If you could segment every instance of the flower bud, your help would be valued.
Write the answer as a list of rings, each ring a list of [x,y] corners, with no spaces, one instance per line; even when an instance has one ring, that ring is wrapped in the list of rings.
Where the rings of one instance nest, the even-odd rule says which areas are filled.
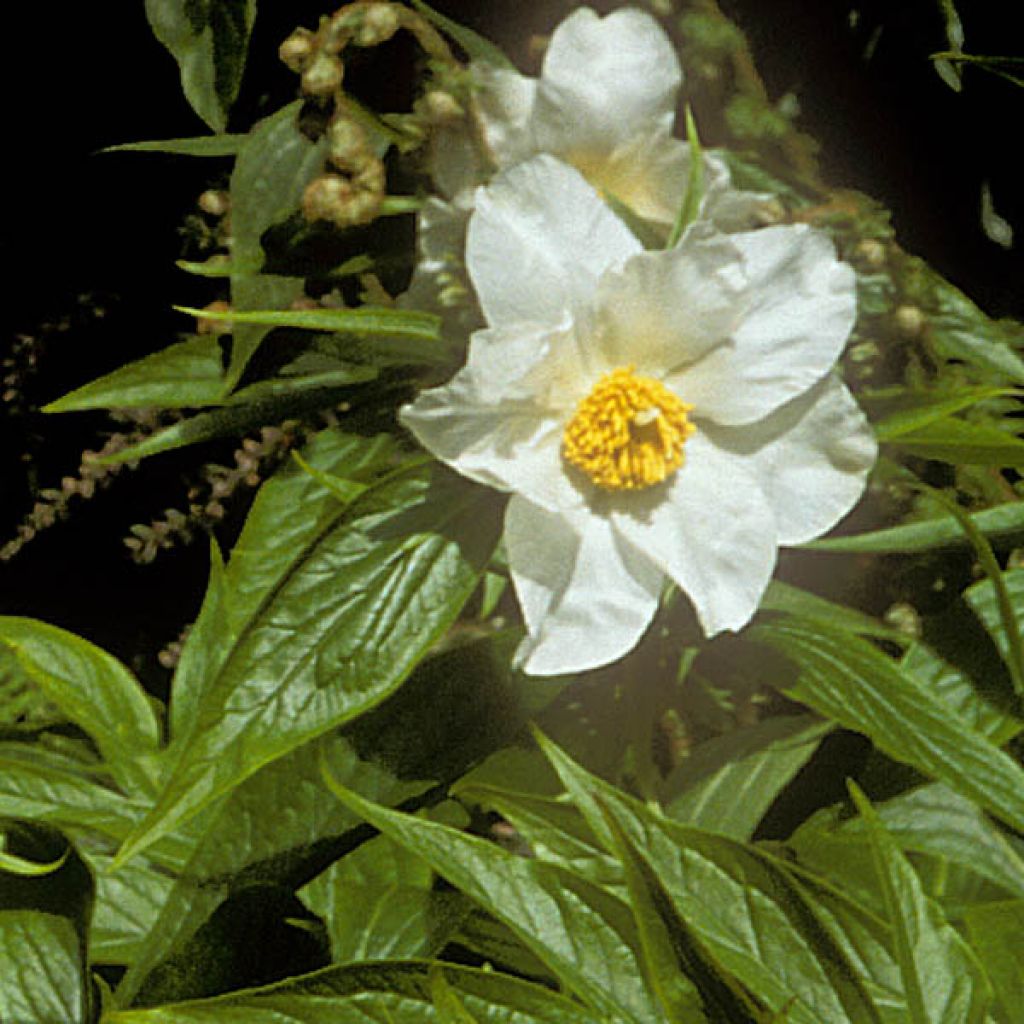
[[[315,50],[315,37],[309,30],[299,27],[280,45],[278,53],[281,60],[291,71],[302,74],[312,58]]]
[[[375,3],[367,6],[363,12],[359,25],[353,37],[353,41],[357,46],[370,47],[382,44],[391,38],[400,27],[400,20],[397,12],[390,3]]]
[[[353,169],[365,160],[374,158],[370,152],[365,131],[358,123],[344,116],[335,116],[326,128],[331,162],[343,169]]]
[[[427,92],[423,97],[420,104],[422,111],[428,122],[435,125],[448,124],[462,117],[464,113],[463,108],[451,93],[441,90],[435,89]]]
[[[329,54],[319,53],[302,74],[301,82],[303,91],[308,95],[316,97],[328,97],[334,94],[341,86],[344,76],[344,67],[340,59]]]
[[[208,189],[199,196],[197,204],[201,211],[211,216],[222,217],[227,213],[230,207],[230,195],[226,190]]]
[[[910,338],[920,335],[924,328],[926,320],[923,312],[919,307],[912,305],[902,305],[895,310],[894,319],[896,329],[903,335]]]
[[[862,239],[854,250],[854,256],[865,266],[875,269],[880,269],[886,262],[886,250],[884,244],[875,239]]]

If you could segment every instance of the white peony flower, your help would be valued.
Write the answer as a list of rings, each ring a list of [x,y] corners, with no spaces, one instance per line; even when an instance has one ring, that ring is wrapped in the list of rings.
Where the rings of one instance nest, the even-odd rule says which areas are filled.
[[[688,144],[672,135],[683,75],[673,44],[653,16],[627,7],[602,18],[587,7],[571,13],[552,33],[539,80],[509,70],[477,64],[473,68],[484,137],[499,168],[506,168],[541,153],[549,153],[576,167],[597,190],[627,205],[641,217],[667,226],[673,223],[686,192],[692,155]],[[704,158],[704,191],[701,214],[723,231],[749,227],[768,196],[732,189],[727,167],[720,157],[705,153]]]
[[[837,260],[829,238],[802,224],[725,236],[688,236],[674,250],[646,251],[576,170],[547,155],[513,167],[478,192],[467,239],[467,265],[488,325],[471,338],[466,366],[446,385],[426,391],[401,411],[403,421],[431,453],[474,480],[511,493],[504,534],[511,574],[529,633],[516,657],[527,672],[544,675],[586,670],[618,659],[638,642],[657,609],[666,576],[688,595],[706,635],[741,628],[752,616],[773,572],[778,546],[805,542],[832,528],[858,501],[877,452],[872,431],[851,395],[832,372],[855,320],[854,273]]]

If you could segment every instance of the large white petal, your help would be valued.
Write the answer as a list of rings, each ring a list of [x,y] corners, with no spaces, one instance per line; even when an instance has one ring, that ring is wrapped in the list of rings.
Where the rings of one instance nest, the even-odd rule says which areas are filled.
[[[556,510],[581,506],[584,499],[565,472],[561,452],[565,416],[542,405],[547,376],[545,356],[550,345],[562,339],[540,327],[478,331],[472,338],[466,366],[445,385],[424,391],[400,412],[401,421],[430,452],[469,478],[500,490],[522,493],[539,505]]]
[[[737,252],[730,240],[720,236],[697,245],[639,253],[601,280],[592,315],[588,317],[591,342],[608,366],[635,365],[638,373],[665,378],[670,384],[719,346],[733,328],[744,282]],[[689,392],[676,388],[683,400],[693,402]]]
[[[494,326],[531,321],[555,324],[564,322],[569,311],[589,300],[602,273],[640,250],[642,246],[575,169],[544,154],[508,170],[476,193],[476,209],[470,219],[467,241],[467,265],[486,318]]]
[[[755,477],[775,516],[780,545],[796,545],[825,534],[852,509],[862,495],[869,472],[877,457],[877,446],[870,424],[845,386],[831,374],[820,383],[761,422],[740,428],[707,427],[707,431],[717,446],[735,455],[745,470]]]
[[[711,636],[724,630],[738,630],[748,622],[756,610],[774,569],[777,550],[774,518],[757,483],[731,455],[723,457],[707,437],[699,433],[687,440],[687,461],[664,488],[653,488],[630,496],[611,514],[616,532],[666,573],[689,596],[705,634]]]
[[[640,639],[657,610],[663,574],[648,561],[617,539],[608,520],[585,510],[569,518],[548,512],[514,496],[507,507],[504,537],[514,586],[529,630],[515,658],[527,673],[539,675],[555,675],[584,671],[612,662],[629,652]]]
[[[674,119],[677,93],[683,77],[674,47],[654,18],[636,9],[622,9],[602,18],[590,9],[580,8],[564,20],[554,32],[546,53],[533,113],[533,128],[537,150],[559,153],[572,151],[609,152],[633,136],[659,126],[670,129]]]
[[[536,79],[526,77],[511,69],[499,68],[484,64],[474,64],[471,69],[475,88],[475,98],[485,141],[498,167],[506,167],[522,161],[535,153],[531,123],[538,84]]]
[[[736,254],[733,267],[723,267],[737,285],[732,328],[696,363],[683,369],[669,381],[671,387],[695,406],[695,415],[730,425],[755,422],[813,386],[836,364],[856,319],[855,275],[851,267],[837,260],[834,247],[828,236],[805,225],[786,225],[727,236]],[[725,251],[721,240],[686,239],[679,250],[696,256],[710,245],[717,254]],[[681,306],[689,302],[693,296],[681,295],[676,299]]]

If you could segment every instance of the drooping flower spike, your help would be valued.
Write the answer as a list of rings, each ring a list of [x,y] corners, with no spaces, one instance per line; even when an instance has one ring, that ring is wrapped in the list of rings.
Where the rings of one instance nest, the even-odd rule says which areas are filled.
[[[503,533],[513,581],[529,632],[516,657],[527,672],[544,675],[586,670],[619,659],[637,643],[655,614],[666,577],[687,593],[706,635],[741,628],[752,616],[773,573],[778,547],[808,541],[833,527],[858,501],[877,452],[871,427],[834,370],[855,319],[854,276],[825,235],[801,224],[730,235],[688,236],[674,250],[646,251],[574,168],[543,155],[507,171],[478,192],[467,239],[467,263],[488,327],[472,335],[466,366],[447,384],[424,392],[401,412],[403,421],[432,453],[468,477],[511,494]]]

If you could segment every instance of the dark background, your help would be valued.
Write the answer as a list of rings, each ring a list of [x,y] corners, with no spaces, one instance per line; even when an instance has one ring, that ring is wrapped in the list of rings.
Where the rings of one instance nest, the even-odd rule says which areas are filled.
[[[198,283],[172,266],[181,249],[179,227],[220,163],[152,155],[95,153],[115,142],[202,134],[206,130],[181,97],[176,65],[148,31],[142,0],[100,5],[59,5],[59,12],[18,9],[7,16],[5,201],[0,242],[6,279],[0,359],[20,333],[38,337],[39,370],[24,383],[24,400],[37,405],[168,342],[187,324],[169,309],[171,302],[196,303]],[[934,72],[927,55],[947,45],[937,1],[722,0],[723,10],[746,30],[771,96],[795,93],[801,108],[800,126],[820,140],[826,181],[866,191],[891,210],[899,243],[928,260],[993,314],[1024,316],[1024,265],[1020,245],[1008,252],[986,238],[978,221],[981,182],[990,180],[997,210],[1024,234],[1019,169],[1012,156],[1024,111],[1024,90],[982,72],[966,74],[964,91],[955,94]],[[146,567],[132,564],[121,542],[131,523],[148,521],[168,506],[185,504],[180,471],[195,460],[187,454],[160,456],[37,538],[0,571],[0,613],[37,616],[80,633],[130,662],[158,689],[162,673],[154,654],[195,616],[207,573],[205,544],[176,548]],[[10,417],[0,404],[0,545],[31,507],[29,470],[44,488],[75,472],[82,448],[100,446],[107,421],[100,415]],[[276,60],[277,45],[298,23],[313,27],[325,4],[263,0],[252,45],[250,70],[233,124],[240,130],[294,95],[295,79]],[[522,60],[529,32],[549,30],[562,14],[560,4],[484,0],[475,3],[439,2],[435,6],[496,39]],[[1013,53],[1002,3],[961,0],[968,52]]]

